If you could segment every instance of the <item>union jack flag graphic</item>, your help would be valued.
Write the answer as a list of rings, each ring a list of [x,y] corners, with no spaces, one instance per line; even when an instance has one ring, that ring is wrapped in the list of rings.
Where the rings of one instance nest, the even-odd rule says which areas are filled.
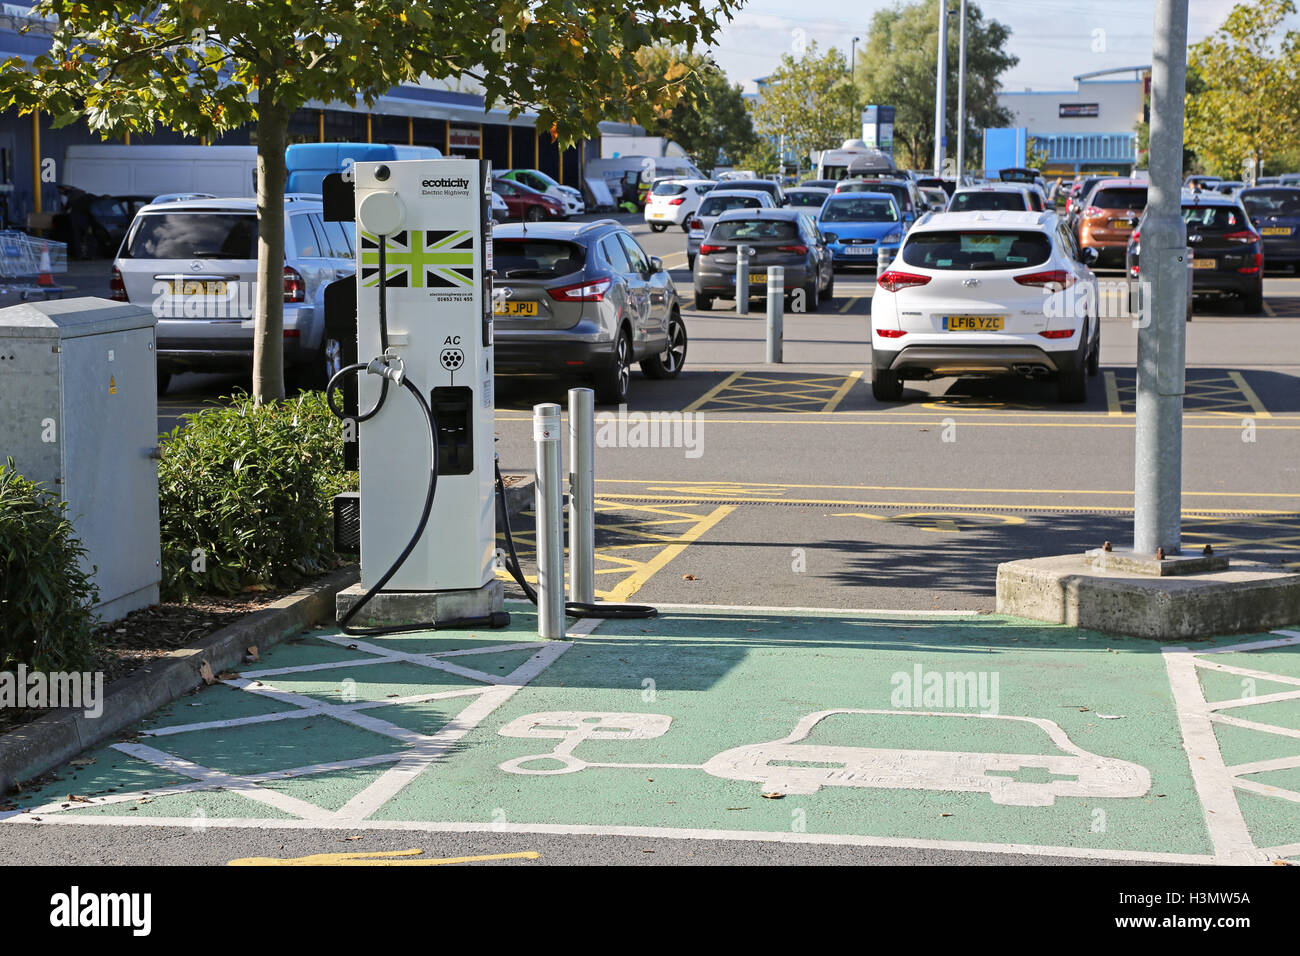
[[[391,288],[444,288],[467,289],[473,287],[474,233],[469,230],[408,230],[386,237],[384,286]],[[379,283],[379,249],[377,237],[363,231],[361,255],[362,282],[365,287],[376,287]]]

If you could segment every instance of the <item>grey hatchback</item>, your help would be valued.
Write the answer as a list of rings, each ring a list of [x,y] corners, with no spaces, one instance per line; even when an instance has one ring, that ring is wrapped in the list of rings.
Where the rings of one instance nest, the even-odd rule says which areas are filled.
[[[715,298],[734,298],[736,293],[737,249],[742,245],[750,247],[750,297],[765,297],[768,266],[784,267],[784,284],[787,302],[792,299],[792,290],[802,290],[804,311],[816,311],[824,298],[829,300],[834,294],[834,274],[832,254],[823,235],[805,208],[737,210],[722,213],[700,245],[694,268],[694,308],[703,311],[711,310]]]
[[[643,375],[658,379],[676,378],[684,365],[688,342],[677,290],[659,258],[648,256],[628,231],[614,219],[603,219],[590,223],[502,224],[493,229],[495,359],[497,370],[584,374],[591,379],[599,403],[620,404],[628,399],[632,362],[639,362]]]

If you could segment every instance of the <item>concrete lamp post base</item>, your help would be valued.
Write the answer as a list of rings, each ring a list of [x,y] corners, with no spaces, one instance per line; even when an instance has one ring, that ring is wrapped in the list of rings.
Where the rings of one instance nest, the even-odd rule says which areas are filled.
[[[998,565],[996,585],[996,612],[1108,633],[1167,641],[1256,632],[1300,623],[1300,575],[1269,564],[1241,561],[1228,562],[1220,556],[1177,556],[1157,561],[1154,556],[1096,550],[1088,553],[1019,560]]]

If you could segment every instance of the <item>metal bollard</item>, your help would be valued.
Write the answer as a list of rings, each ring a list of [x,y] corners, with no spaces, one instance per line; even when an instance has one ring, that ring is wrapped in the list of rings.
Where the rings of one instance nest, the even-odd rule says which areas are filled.
[[[766,362],[771,363],[783,363],[783,331],[784,287],[784,266],[769,266],[767,272],[767,295]]]
[[[877,251],[876,270],[877,278],[889,269],[893,257],[893,252],[883,247],[878,247]]]
[[[538,584],[538,636],[544,639],[562,639],[565,635],[565,600],[563,547],[561,463],[561,429],[560,406],[552,403],[534,405],[533,434],[535,445],[536,479],[535,496]]]
[[[594,392],[588,388],[573,388],[568,391],[569,407],[569,601],[594,604],[594,456],[595,452],[594,417]]]
[[[738,314],[745,315],[749,310],[749,260],[751,248],[743,245],[737,247],[736,288],[736,309]]]

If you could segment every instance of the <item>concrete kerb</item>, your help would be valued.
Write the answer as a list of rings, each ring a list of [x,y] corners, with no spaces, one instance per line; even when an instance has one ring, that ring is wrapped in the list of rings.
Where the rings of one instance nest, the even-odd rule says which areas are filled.
[[[338,570],[259,611],[253,613],[189,646],[175,651],[107,687],[101,716],[88,720],[80,710],[60,709],[0,736],[0,794],[9,793],[18,785],[59,765],[203,683],[200,671],[205,662],[216,673],[241,663],[250,647],[257,646],[260,652],[315,624],[334,620],[336,594],[358,580],[356,568]]]

